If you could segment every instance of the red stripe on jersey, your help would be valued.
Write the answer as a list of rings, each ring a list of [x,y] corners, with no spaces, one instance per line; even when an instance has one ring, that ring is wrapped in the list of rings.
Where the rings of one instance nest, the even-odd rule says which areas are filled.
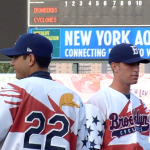
[[[20,105],[21,102],[10,102],[5,100],[4,102],[8,104],[15,105]]]

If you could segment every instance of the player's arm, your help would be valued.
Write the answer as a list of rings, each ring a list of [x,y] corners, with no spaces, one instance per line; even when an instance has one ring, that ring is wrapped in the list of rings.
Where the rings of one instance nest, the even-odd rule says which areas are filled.
[[[105,118],[101,110],[97,107],[91,104],[85,104],[86,110],[86,124],[88,132],[88,136],[89,146],[90,144],[89,150],[91,149],[96,150],[100,150],[101,148],[101,146],[103,142],[103,137],[105,130]]]
[[[8,132],[13,122],[13,120],[9,109],[9,105],[5,102],[5,97],[3,96],[1,96],[1,91],[0,93],[0,141],[2,141],[4,139]]]
[[[79,114],[79,119],[78,123],[79,121],[78,128],[77,139],[77,143],[76,150],[87,150],[88,146],[88,140],[87,136],[88,134],[86,126],[86,114],[85,105],[83,104],[80,105]]]
[[[2,141],[4,139],[8,132],[10,128],[13,123],[13,121],[15,118],[20,102],[21,101],[19,97],[20,94],[16,91],[9,85],[7,84],[4,88],[0,90],[0,141]]]

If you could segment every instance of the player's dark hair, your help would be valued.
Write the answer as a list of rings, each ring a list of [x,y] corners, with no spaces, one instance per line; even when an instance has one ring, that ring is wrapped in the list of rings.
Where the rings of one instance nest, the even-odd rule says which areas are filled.
[[[39,56],[36,56],[34,55],[35,58],[37,63],[39,66],[39,67],[44,68],[48,68],[49,65],[51,61],[51,59]],[[23,55],[23,59],[26,59],[28,55]]]
[[[25,55],[24,53],[23,57],[24,61],[26,59],[28,55]]]

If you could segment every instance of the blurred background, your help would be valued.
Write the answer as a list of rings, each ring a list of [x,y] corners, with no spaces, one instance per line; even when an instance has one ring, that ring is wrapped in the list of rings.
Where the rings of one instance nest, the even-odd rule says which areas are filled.
[[[114,39],[114,36],[110,36],[109,37],[109,33],[116,34],[115,36],[121,36],[117,34],[119,33],[123,35],[122,32],[125,31],[125,35],[130,29],[129,37],[129,41],[126,39],[124,39],[125,42],[130,42],[134,45],[133,39],[135,39],[139,36],[138,31],[140,31],[142,39],[138,38],[137,41],[137,46],[143,49],[143,53],[141,52],[142,56],[149,59],[149,55],[147,51],[150,47],[150,27],[149,29],[150,21],[149,17],[150,11],[150,1],[146,0],[80,0],[33,0],[22,0],[24,1],[16,0],[11,1],[9,0],[1,0],[0,10],[1,10],[0,16],[1,20],[0,25],[0,48],[5,48],[13,46],[20,34],[27,32],[33,33],[37,32],[48,37],[53,42],[54,48],[54,56],[52,62],[49,67],[49,71],[53,74],[59,73],[66,74],[78,73],[81,74],[101,74],[99,73],[111,74],[112,72],[107,60],[109,54],[108,49],[111,49],[117,42],[114,44],[115,40],[110,43],[108,42]],[[91,48],[97,49],[105,49],[106,56],[99,55],[94,57],[89,52],[90,56],[84,56],[83,55],[74,57],[70,56],[66,56],[66,49],[73,50],[86,49]],[[10,59],[4,55],[0,54],[0,73],[13,73],[13,68],[9,66]],[[105,31],[106,36],[102,39],[102,44],[98,45],[95,38],[97,37],[93,34],[94,30]],[[73,38],[79,46],[74,43],[70,46],[66,46],[66,38],[69,41],[66,34],[73,32],[75,35],[75,31],[79,31]],[[140,69],[140,73],[150,73],[150,64],[141,64]],[[79,33],[83,31],[83,40],[84,38],[86,43],[88,40],[85,31],[87,31],[87,35],[92,30],[91,40],[90,38],[90,44],[84,44]],[[146,42],[140,43],[140,41],[146,39]],[[41,31],[48,32],[47,36]],[[107,46],[104,42],[103,39],[107,40]],[[118,41],[123,42],[123,38]],[[117,29],[118,32],[114,33]]]

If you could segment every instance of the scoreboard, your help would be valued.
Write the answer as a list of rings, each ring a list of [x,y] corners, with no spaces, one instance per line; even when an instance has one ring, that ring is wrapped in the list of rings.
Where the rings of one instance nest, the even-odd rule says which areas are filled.
[[[48,38],[52,42],[54,49],[53,55],[53,59],[71,60],[75,60],[79,59],[83,60],[96,59],[101,60],[99,59],[107,60],[111,49],[114,45],[122,43],[130,43],[138,47],[141,57],[146,58],[150,58],[150,0],[28,0],[28,31],[31,33],[38,33]]]
[[[102,26],[106,25],[111,26],[116,26],[121,25],[119,26],[125,25],[123,26],[130,25],[141,25],[146,26],[150,25],[150,21],[149,17],[150,13],[150,0],[28,0],[28,27],[50,27],[63,26],[67,27],[68,26]]]

